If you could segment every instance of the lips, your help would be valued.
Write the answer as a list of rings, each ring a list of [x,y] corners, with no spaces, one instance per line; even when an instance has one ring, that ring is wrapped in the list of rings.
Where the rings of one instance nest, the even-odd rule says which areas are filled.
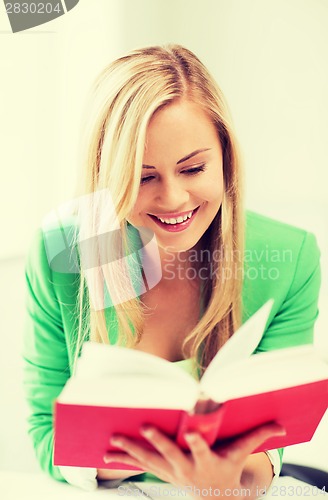
[[[188,211],[172,213],[173,212],[168,213],[152,214],[147,214],[154,217],[156,217],[159,219],[163,219],[167,220],[172,219],[177,219],[181,217],[183,218],[190,214],[199,208],[199,206],[195,208],[188,210]]]
[[[194,210],[178,213],[162,214],[158,215],[148,214],[149,217],[160,227],[166,231],[171,232],[177,232],[182,231],[188,228],[191,224],[195,217],[199,207],[192,209]],[[178,219],[179,217],[183,218],[185,217],[186,219],[179,222],[173,222],[172,219]],[[190,213],[191,217],[187,217]],[[159,220],[163,218],[163,221]],[[167,220],[167,222],[164,221]]]

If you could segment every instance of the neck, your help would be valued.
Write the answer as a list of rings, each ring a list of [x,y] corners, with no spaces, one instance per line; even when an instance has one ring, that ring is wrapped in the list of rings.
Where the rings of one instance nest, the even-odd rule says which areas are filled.
[[[161,273],[160,283],[161,282],[162,286],[166,286],[182,284],[186,282],[199,282],[199,278],[197,270],[203,265],[204,259],[209,257],[204,253],[208,252],[206,242],[205,235],[199,240],[195,246],[187,250],[178,252],[174,251],[172,247],[161,247],[156,245],[146,245],[150,242],[145,239],[144,233],[139,233],[144,246],[143,247],[146,251],[147,267],[152,268],[156,271],[159,268],[158,255],[160,259]]]
[[[188,250],[180,252],[173,252],[172,249],[167,250],[159,247],[159,251],[161,262],[162,274],[162,278],[167,284],[172,283],[181,283],[187,281],[194,282],[192,281],[197,281],[197,272],[198,264],[200,261],[200,251],[202,247],[201,242],[198,242],[194,247]]]

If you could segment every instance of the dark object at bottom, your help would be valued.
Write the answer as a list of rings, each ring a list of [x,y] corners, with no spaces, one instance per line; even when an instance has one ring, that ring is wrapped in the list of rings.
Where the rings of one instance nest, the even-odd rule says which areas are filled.
[[[280,474],[280,476],[289,476],[317,487],[319,489],[323,489],[328,493],[328,472],[318,469],[306,466],[297,465],[293,464],[285,463],[282,467]]]

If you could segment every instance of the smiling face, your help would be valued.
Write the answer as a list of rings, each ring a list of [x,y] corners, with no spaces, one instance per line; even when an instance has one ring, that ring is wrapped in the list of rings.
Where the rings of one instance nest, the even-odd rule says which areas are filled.
[[[141,182],[138,197],[133,211],[127,220],[134,226],[149,228],[155,233],[159,247],[177,252],[189,250],[197,244],[210,225],[221,206],[223,194],[223,165],[221,144],[215,127],[207,115],[198,105],[186,100],[179,100],[161,109],[154,114],[148,126]]]

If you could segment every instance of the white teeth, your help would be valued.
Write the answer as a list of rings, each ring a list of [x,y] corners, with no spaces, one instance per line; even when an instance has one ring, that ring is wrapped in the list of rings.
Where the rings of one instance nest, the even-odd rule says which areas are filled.
[[[179,217],[175,219],[176,218],[162,219],[164,218],[157,217],[162,223],[171,224],[175,224],[183,222],[191,217],[193,213],[193,211],[190,211],[189,213],[182,217],[183,216],[179,216]]]

